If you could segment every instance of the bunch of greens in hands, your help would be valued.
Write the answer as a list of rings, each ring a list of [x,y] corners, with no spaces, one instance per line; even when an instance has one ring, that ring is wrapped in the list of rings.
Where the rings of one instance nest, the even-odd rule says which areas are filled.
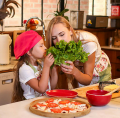
[[[85,63],[88,59],[88,54],[90,53],[85,53],[87,52],[83,51],[82,42],[79,40],[77,43],[73,41],[71,41],[68,43],[63,40],[60,40],[62,41],[56,43],[55,47],[53,46],[48,49],[47,50],[47,55],[50,53],[53,55],[55,60],[53,66],[52,64],[52,68],[54,65],[58,65],[60,66],[62,64],[68,64],[66,63],[64,62],[66,61],[70,61],[74,62],[75,60],[79,60],[80,62]]]

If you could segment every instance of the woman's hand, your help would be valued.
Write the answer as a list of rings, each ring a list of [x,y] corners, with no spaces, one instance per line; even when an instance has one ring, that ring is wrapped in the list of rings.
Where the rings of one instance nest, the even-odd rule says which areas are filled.
[[[64,73],[69,74],[73,74],[76,67],[74,65],[72,61],[66,61],[66,63],[70,64],[68,65],[61,64],[61,69]]]
[[[54,60],[54,58],[52,54],[51,53],[49,54],[45,57],[44,64],[44,65],[49,67],[53,64]]]

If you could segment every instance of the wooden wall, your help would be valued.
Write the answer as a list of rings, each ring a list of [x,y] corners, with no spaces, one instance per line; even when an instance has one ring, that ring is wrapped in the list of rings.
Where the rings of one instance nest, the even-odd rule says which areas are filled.
[[[87,28],[83,30],[88,31],[92,33],[98,37],[98,40],[100,44],[100,46],[107,46],[108,44],[109,39],[110,37],[114,37],[115,33],[115,30],[117,29],[113,28],[106,28],[96,29],[92,29],[88,28],[90,29]]]

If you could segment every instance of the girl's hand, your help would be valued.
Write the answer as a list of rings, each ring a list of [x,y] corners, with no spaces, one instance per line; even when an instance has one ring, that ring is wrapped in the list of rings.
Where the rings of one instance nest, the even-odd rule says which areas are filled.
[[[75,67],[73,63],[74,62],[68,61],[65,62],[69,64],[70,65],[67,65],[61,64],[61,69],[64,73],[69,74],[73,74],[74,72]]]
[[[51,53],[49,54],[45,57],[44,64],[44,65],[49,67],[53,64],[54,60],[53,54],[52,56]]]

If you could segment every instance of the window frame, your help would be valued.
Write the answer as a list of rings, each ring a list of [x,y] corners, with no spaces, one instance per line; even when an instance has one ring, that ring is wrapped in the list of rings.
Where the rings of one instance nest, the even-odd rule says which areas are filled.
[[[23,10],[24,6],[23,8],[24,4],[24,0],[21,0],[21,26],[5,26],[6,28],[11,27],[23,27],[23,13],[24,15]],[[41,18],[43,21],[43,0],[41,0]],[[92,15],[94,15],[94,0],[92,0]],[[80,0],[78,0],[78,10],[80,10]],[[59,4],[61,5],[60,8],[63,7],[64,4]],[[41,25],[42,27],[42,22]]]
[[[24,27],[23,24],[23,18],[24,20],[23,16],[24,12],[23,14],[24,4],[24,0],[21,0],[21,26],[5,26],[6,28],[13,27]],[[41,18],[43,21],[43,0],[41,0]],[[42,27],[42,22],[41,25]]]

